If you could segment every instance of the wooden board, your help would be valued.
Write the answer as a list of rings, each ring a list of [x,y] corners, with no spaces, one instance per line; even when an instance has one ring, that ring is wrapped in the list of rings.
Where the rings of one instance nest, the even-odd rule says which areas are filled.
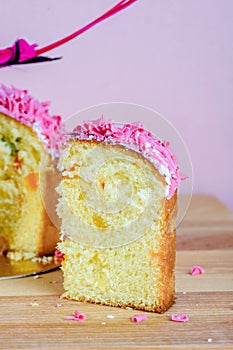
[[[190,349],[233,349],[233,214],[213,197],[201,196],[194,196],[190,209],[179,228],[177,236],[176,293],[176,304],[168,311],[162,315],[147,313],[147,319],[140,324],[132,323],[130,319],[132,315],[141,313],[130,309],[125,310],[103,306],[81,303],[59,298],[63,291],[61,270],[56,271],[42,275],[38,278],[30,277],[13,280],[0,281],[0,349],[24,348],[25,349],[40,348],[73,349],[77,348],[94,349]],[[65,315],[72,315],[75,309],[79,309],[86,314],[87,318],[83,323],[64,319]],[[189,323],[176,323],[169,320],[170,313],[186,313],[189,317]],[[203,266],[206,274],[195,276],[190,276],[190,267],[197,264]],[[115,318],[108,318],[109,314]]]

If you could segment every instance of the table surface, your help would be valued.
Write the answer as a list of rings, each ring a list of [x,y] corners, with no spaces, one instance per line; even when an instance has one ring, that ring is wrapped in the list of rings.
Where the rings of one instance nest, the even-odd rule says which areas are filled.
[[[12,280],[0,280],[0,349],[22,348],[26,349],[39,348],[73,349],[77,348],[94,349],[130,349],[134,348],[151,349],[233,349],[233,213],[215,198],[210,196],[197,195],[193,196],[190,207],[184,219],[178,228],[177,237],[176,286],[176,304],[162,315],[147,312],[147,319],[140,323],[134,323],[129,319],[135,314],[141,314],[135,311],[77,302],[60,298],[63,291],[62,282],[62,274],[60,270],[40,275],[39,278],[29,277]],[[65,319],[65,315],[72,315],[75,309],[79,309],[88,316],[84,323]],[[169,315],[183,313],[189,315],[189,322],[179,323],[170,321]],[[191,276],[189,272],[192,265],[201,265],[206,272],[202,275]]]

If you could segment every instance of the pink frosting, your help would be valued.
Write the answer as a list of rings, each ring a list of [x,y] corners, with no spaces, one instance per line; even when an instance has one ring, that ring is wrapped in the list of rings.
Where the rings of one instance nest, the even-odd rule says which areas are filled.
[[[169,142],[160,140],[147,131],[142,124],[138,122],[122,124],[118,124],[111,121],[105,121],[103,117],[96,120],[83,122],[82,124],[77,126],[73,131],[72,135],[81,139],[88,140],[93,139],[99,141],[110,142],[116,144],[121,144],[140,152],[153,163],[155,167],[164,177],[167,184],[166,196],[168,199],[172,197],[178,186],[180,180],[187,178],[179,173],[179,166],[175,157],[172,153]]]
[[[21,90],[14,87],[9,88],[1,84],[0,87],[0,112],[7,114],[22,124],[29,126],[34,130],[44,145],[46,150],[54,157],[59,157],[61,146],[65,140],[65,129],[60,116],[50,116],[48,110],[50,103],[48,102],[40,102],[29,95],[28,90]]]

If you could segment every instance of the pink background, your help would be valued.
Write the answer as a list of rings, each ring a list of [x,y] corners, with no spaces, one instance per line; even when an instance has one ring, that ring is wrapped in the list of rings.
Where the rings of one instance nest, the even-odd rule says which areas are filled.
[[[51,112],[67,118],[76,112],[96,104],[118,101],[140,104],[156,110],[167,118],[177,129],[182,136],[190,152],[194,173],[194,193],[203,193],[215,195],[233,209],[233,191],[232,187],[233,169],[233,24],[232,16],[233,10],[233,0],[140,0],[131,7],[92,29],[68,44],[50,52],[50,56],[64,56],[61,61],[0,69],[1,83],[27,89],[38,99],[52,101]],[[9,46],[18,38],[23,37],[31,43],[37,42],[41,47],[76,30],[115,5],[118,0],[43,0],[39,1],[23,0],[8,0],[1,3],[1,24],[0,49]]]

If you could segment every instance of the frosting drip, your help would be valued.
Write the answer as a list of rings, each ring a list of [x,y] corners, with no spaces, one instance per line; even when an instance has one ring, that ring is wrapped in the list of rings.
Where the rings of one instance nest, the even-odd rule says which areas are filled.
[[[187,178],[179,173],[179,166],[175,157],[172,153],[169,142],[160,140],[153,135],[147,130],[146,130],[142,124],[138,122],[122,124],[118,124],[111,121],[105,121],[103,117],[96,120],[83,122],[82,124],[77,126],[73,131],[72,136],[85,140],[93,140],[113,143],[116,144],[121,144],[140,152],[148,159],[152,162],[154,166],[165,179],[167,185],[166,192],[166,198],[170,200],[178,186],[180,180]]]
[[[50,103],[48,102],[40,102],[29,95],[28,90],[21,90],[14,87],[9,88],[1,84],[0,87],[0,112],[7,114],[22,124],[26,125],[31,127],[43,143],[47,152],[51,154],[52,158],[59,156],[61,146],[65,140],[65,129],[60,116],[50,116],[48,110]]]

